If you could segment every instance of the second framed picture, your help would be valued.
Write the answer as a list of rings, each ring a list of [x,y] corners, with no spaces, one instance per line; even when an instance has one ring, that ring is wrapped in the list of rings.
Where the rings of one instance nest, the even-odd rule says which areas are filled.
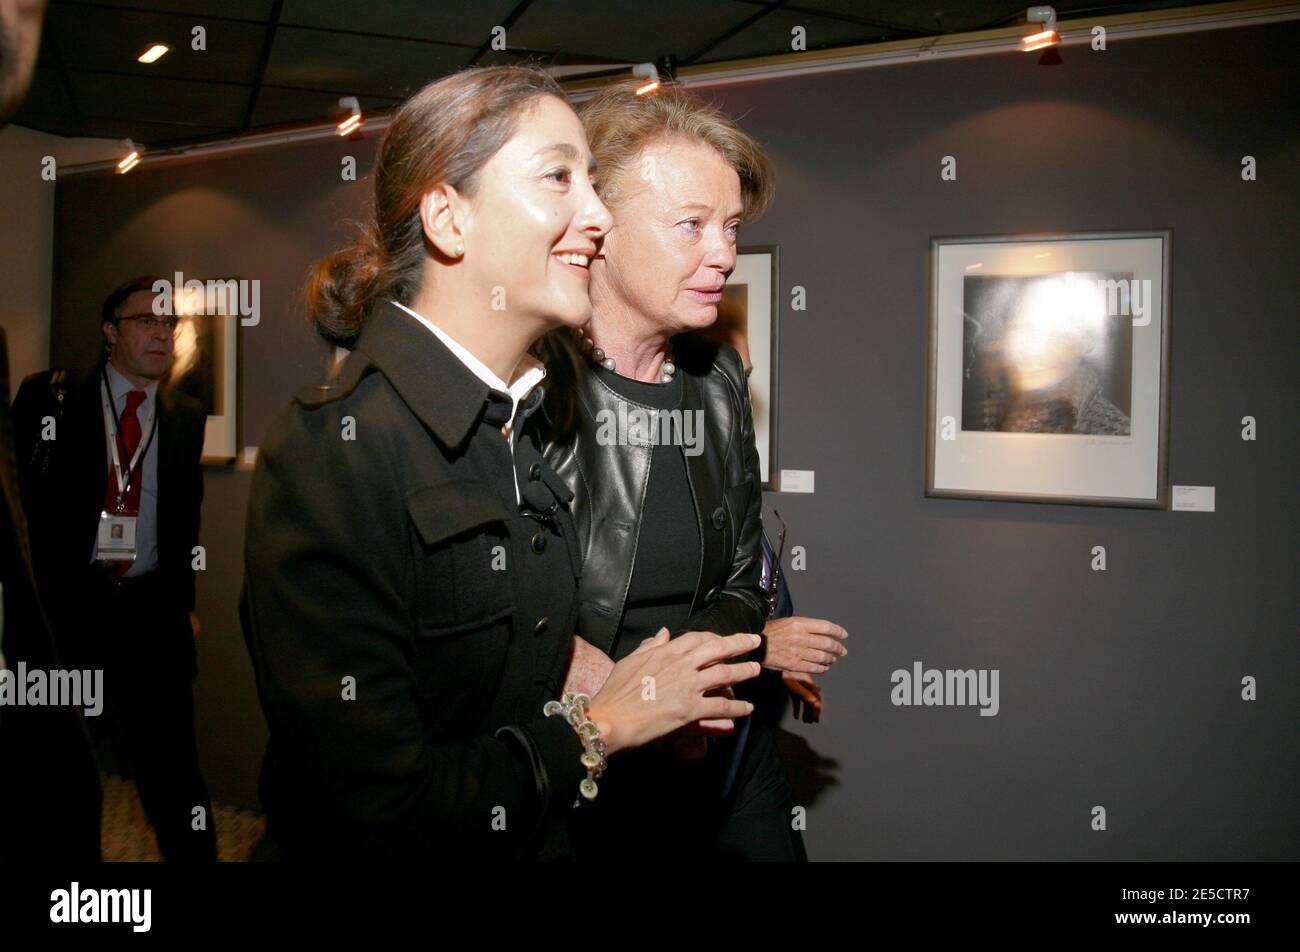
[[[926,495],[1038,502],[1168,508],[1167,453],[1170,257],[1172,232],[1164,231],[944,238],[931,241],[931,295]]]
[[[779,474],[777,463],[777,417],[779,314],[778,300],[779,274],[778,245],[743,247],[739,249],[735,268],[728,280],[718,307],[718,319],[709,334],[734,347],[739,352],[747,370],[762,483],[763,489],[776,490]]]
[[[174,307],[180,321],[175,336],[175,356],[169,378],[169,384],[198,400],[206,413],[205,436],[202,455],[202,463],[234,462],[239,450],[238,410],[239,406],[239,334],[240,320],[237,297],[232,297],[240,279],[230,278],[201,282],[203,289],[186,289],[177,293]]]

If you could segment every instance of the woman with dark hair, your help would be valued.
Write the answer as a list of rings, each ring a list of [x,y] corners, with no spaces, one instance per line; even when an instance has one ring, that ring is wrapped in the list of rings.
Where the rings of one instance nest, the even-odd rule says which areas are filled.
[[[592,319],[581,335],[554,333],[545,342],[553,372],[547,457],[574,491],[584,562],[574,666],[595,690],[605,669],[636,651],[646,637],[661,639],[697,628],[724,634],[762,631],[768,605],[761,584],[761,486],[747,381],[737,351],[694,334],[716,321],[723,286],[735,265],[739,224],[761,215],[773,196],[772,172],[760,145],[721,112],[681,87],[667,86],[642,96],[633,82],[608,86],[579,109],[601,171],[599,191],[615,220],[591,271]],[[594,809],[574,818],[571,842],[580,858],[629,858],[653,850],[676,858],[803,859],[802,838],[793,826],[791,790],[769,733],[752,722],[747,739],[706,724],[715,741],[694,730],[631,758]]]
[[[533,69],[499,67],[462,72],[427,86],[395,113],[374,169],[374,218],[358,242],[317,265],[309,296],[318,331],[327,341],[353,348],[329,383],[302,391],[274,423],[261,449],[250,496],[242,620],[271,734],[261,780],[272,848],[285,856],[550,856],[566,815],[598,795],[607,758],[694,722],[745,716],[750,705],[709,694],[757,674],[757,665],[718,663],[753,649],[756,639],[692,633],[684,645],[648,644],[616,667],[592,698],[565,684],[580,566],[567,489],[541,457],[534,429],[544,371],[527,350],[548,329],[583,325],[589,317],[588,269],[611,220],[591,187],[591,158],[581,125],[552,80]],[[649,683],[659,703],[642,700]]]

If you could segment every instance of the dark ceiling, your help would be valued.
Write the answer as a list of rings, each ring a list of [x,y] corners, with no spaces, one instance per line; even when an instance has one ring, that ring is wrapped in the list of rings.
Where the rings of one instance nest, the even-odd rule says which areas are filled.
[[[791,27],[805,26],[809,50],[993,28],[1023,21],[1027,4],[1007,0],[479,0],[53,0],[47,14],[38,67],[18,124],[65,136],[128,137],[150,146],[172,146],[231,136],[252,130],[337,117],[339,96],[356,95],[366,113],[387,109],[427,81],[467,65],[535,60],[549,65],[658,61],[672,55],[679,66],[790,52]],[[1094,0],[1056,2],[1060,18],[1195,5],[1191,2],[1101,3]],[[169,43],[173,51],[151,66],[135,60],[154,41]],[[506,27],[507,53],[490,49],[492,27]],[[191,50],[191,30],[198,25],[206,29],[206,51]]]

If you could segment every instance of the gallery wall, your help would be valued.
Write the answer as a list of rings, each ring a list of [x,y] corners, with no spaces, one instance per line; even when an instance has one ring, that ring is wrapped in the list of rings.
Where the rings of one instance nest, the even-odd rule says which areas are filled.
[[[1300,280],[1297,252],[1297,23],[1111,43],[1106,52],[1069,47],[1055,68],[1015,54],[825,74],[708,91],[767,147],[778,172],[778,199],[766,218],[747,227],[742,243],[781,246],[779,468],[815,471],[815,494],[767,494],[790,528],[787,547],[804,546],[807,567],[788,573],[799,613],[837,620],[851,631],[850,655],[820,679],[827,699],[823,724],[789,724],[783,738],[814,859],[1294,859],[1300,846],[1297,644],[1297,320]],[[1193,513],[925,498],[928,246],[931,236],[1132,230],[1172,228],[1170,482],[1217,487],[1216,512]],[[51,361],[63,366],[90,362],[98,351],[98,302],[121,279],[150,271],[260,279],[261,323],[241,330],[242,443],[253,448],[294,389],[317,379],[328,355],[307,327],[301,291],[309,264],[341,242],[368,199],[364,180],[376,143],[329,141],[137,172],[59,180]],[[206,468],[198,721],[201,759],[216,799],[251,807],[265,730],[236,615],[249,472],[233,465]],[[982,718],[974,707],[899,707],[891,703],[892,671],[923,666],[1000,671],[1000,713]],[[341,159],[358,158],[359,181],[341,181]],[[788,309],[793,286],[806,289],[807,310]],[[1244,155],[1256,157],[1258,180],[1241,180]],[[941,179],[941,159],[957,158],[957,180]],[[1095,545],[1107,547],[1107,570],[1091,569]],[[1245,415],[1257,419],[1257,440],[1240,438]],[[1241,680],[1257,678],[1257,700],[1243,700]],[[1106,830],[1094,830],[1094,806],[1106,808]]]
[[[6,226],[0,234],[0,261],[4,262],[5,292],[0,298],[0,325],[6,332],[9,356],[10,399],[25,376],[49,366],[52,265],[57,170],[76,164],[106,160],[117,155],[121,147],[112,140],[92,138],[66,138],[12,125],[0,129],[0,166],[6,173],[0,180],[0,202]]]

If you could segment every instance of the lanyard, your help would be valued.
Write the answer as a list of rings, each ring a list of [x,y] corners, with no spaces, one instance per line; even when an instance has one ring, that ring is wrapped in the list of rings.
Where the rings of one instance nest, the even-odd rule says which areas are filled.
[[[117,502],[119,511],[121,511],[124,499],[128,496],[131,484],[138,469],[142,458],[151,443],[157,428],[157,413],[155,408],[148,438],[138,445],[124,477],[118,447],[121,441],[120,426],[115,406],[115,402],[105,369],[101,365],[101,372],[108,399],[113,427],[112,437],[110,445],[113,465],[118,488]],[[126,446],[122,442],[123,452]]]

